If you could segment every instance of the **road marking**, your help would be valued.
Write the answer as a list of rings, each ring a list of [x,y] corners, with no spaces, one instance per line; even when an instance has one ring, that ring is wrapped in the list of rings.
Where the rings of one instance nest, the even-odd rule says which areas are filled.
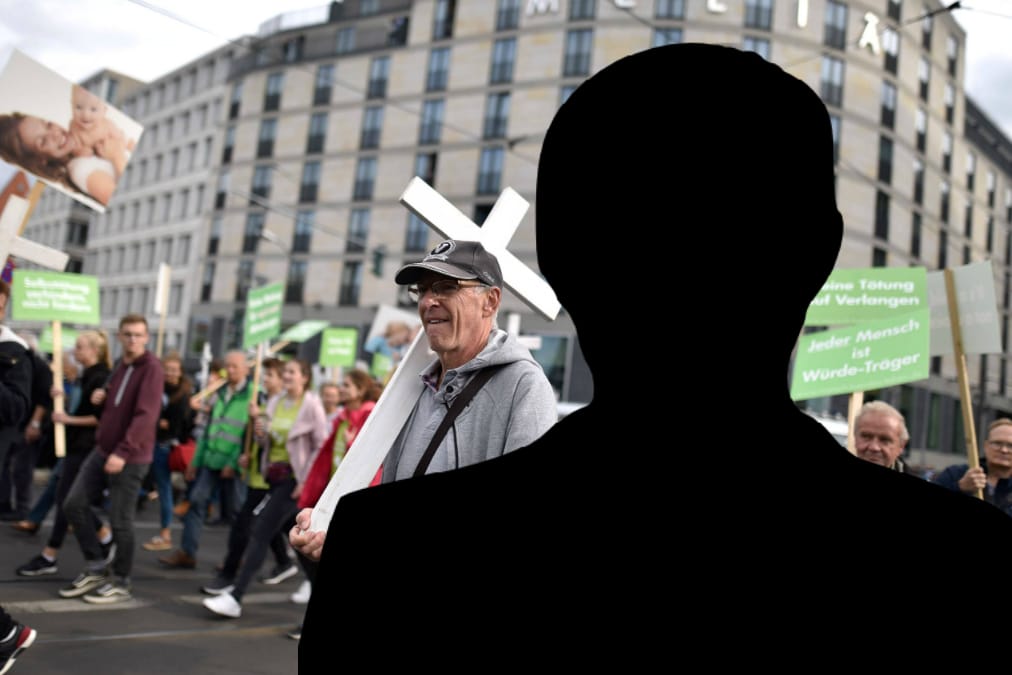
[[[134,597],[129,600],[105,605],[88,603],[79,598],[63,599],[65,598],[4,603],[4,609],[13,614],[59,613],[89,611],[138,609],[155,605],[160,601],[156,599]],[[262,605],[283,603],[297,605],[290,600],[291,592],[266,592],[248,594],[244,596],[242,605]],[[182,595],[180,596],[170,596],[167,600],[194,605],[201,605],[203,601],[212,595]]]

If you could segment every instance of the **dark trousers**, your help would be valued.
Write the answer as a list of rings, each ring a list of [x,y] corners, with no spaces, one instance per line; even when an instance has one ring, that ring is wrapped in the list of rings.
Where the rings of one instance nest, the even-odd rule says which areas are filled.
[[[57,507],[53,525],[47,545],[52,548],[57,549],[61,548],[68,529],[68,522],[62,506],[78,473],[88,453],[75,452],[67,454],[62,461],[62,466],[56,488],[55,503]],[[90,509],[93,530],[97,532],[102,526],[101,519],[95,514],[94,509]],[[99,490],[99,496],[92,504],[94,508],[101,505],[102,494]]]
[[[223,567],[222,576],[228,579],[236,579],[243,556],[249,544],[253,524],[266,505],[261,507],[262,502],[269,494],[269,489],[248,488],[246,497],[229,532],[228,545]],[[289,563],[287,539],[280,530],[269,540],[269,547],[275,558],[277,565],[282,566]]]
[[[297,512],[297,502],[291,496],[296,484],[295,478],[291,477],[283,482],[270,488],[265,503],[253,522],[250,539],[237,577],[232,595],[240,601],[253,576],[260,568],[267,554],[271,540],[283,529],[287,530],[294,525]]]
[[[141,484],[149,468],[149,464],[126,464],[121,472],[116,474],[106,474],[104,468],[107,457],[96,448],[91,451],[85,459],[63,504],[64,512],[68,522],[72,526],[89,570],[97,571],[103,568],[101,545],[93,526],[91,504],[100,496],[108,480],[109,498],[109,516],[113,537],[117,544],[117,553],[112,565],[112,573],[121,578],[129,578],[135,549],[134,519],[137,507],[137,495]]]
[[[22,435],[11,444],[0,475],[0,510],[10,510],[24,518],[32,507],[31,492],[33,478],[39,447],[37,442],[27,442]]]

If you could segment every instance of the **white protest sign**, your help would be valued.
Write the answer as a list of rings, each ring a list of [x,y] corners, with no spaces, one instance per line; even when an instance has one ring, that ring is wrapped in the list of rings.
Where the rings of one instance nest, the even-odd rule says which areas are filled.
[[[1000,327],[995,294],[991,261],[982,261],[952,269],[958,303],[960,327],[965,354],[996,354],[1002,352]],[[931,317],[930,340],[930,355],[935,356],[953,354],[953,342],[943,270],[927,274],[928,296]]]
[[[17,195],[10,194],[0,218],[0,268],[10,255],[36,263],[51,269],[64,270],[70,257],[67,253],[53,249],[20,237],[21,227],[28,213],[30,204],[28,200]]]
[[[482,227],[478,226],[423,180],[415,176],[400,197],[402,203],[443,237],[450,239],[478,241],[499,261],[505,285],[530,307],[549,320],[554,320],[561,306],[549,284],[505,248],[529,208],[529,203],[511,188],[507,188],[500,196]],[[422,384],[417,374],[430,362],[424,331],[419,331],[357,437],[353,451],[346,455],[313,510],[310,530],[326,532],[338,500],[345,494],[368,486],[410,414],[422,391]]]

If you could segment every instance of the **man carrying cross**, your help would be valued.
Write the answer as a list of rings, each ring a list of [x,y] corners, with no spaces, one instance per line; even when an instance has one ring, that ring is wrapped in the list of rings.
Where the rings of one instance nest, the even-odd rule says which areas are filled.
[[[394,442],[383,464],[383,483],[465,467],[509,453],[536,440],[557,421],[556,396],[542,368],[515,337],[496,327],[496,316],[502,299],[503,277],[498,260],[478,242],[449,239],[439,244],[420,262],[405,265],[395,274],[396,283],[408,286],[409,296],[418,303],[418,311],[430,348],[438,357],[419,374],[424,386],[407,421]],[[324,538],[302,541],[295,535],[291,541],[304,555],[319,560]],[[440,424],[469,397],[457,416],[445,429]],[[298,520],[308,526],[310,508],[303,510]]]
[[[422,262],[405,265],[394,278],[398,284],[409,284],[409,296],[416,302],[430,348],[439,357],[420,375],[426,386],[412,415],[384,462],[383,482],[389,482],[427,473],[455,469],[502,455],[534,441],[557,420],[555,394],[542,369],[515,337],[496,327],[495,320],[501,301],[503,283],[499,263],[479,242],[446,240],[433,249]],[[490,379],[478,390],[429,459],[426,450],[437,425],[471,381],[487,373]]]

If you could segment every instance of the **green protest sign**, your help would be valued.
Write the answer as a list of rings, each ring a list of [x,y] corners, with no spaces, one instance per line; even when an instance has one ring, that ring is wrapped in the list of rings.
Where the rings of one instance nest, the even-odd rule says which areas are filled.
[[[247,307],[244,325],[243,348],[248,349],[254,348],[259,343],[277,336],[280,331],[284,292],[282,283],[278,282],[259,288],[250,290],[247,299]]]
[[[792,400],[800,400],[870,390],[925,379],[929,376],[930,310],[924,309],[888,319],[806,335],[799,339],[794,366],[791,391]]]
[[[53,333],[51,325],[47,325],[44,329],[38,341],[38,348],[40,352],[55,353],[53,341]],[[78,331],[61,326],[61,345],[63,350],[73,349],[78,335]]]
[[[810,305],[805,320],[805,325],[826,326],[848,324],[887,318],[896,314],[927,308],[927,273],[924,267],[902,268],[835,269]]]
[[[19,269],[14,271],[11,286],[11,316],[18,320],[56,321],[94,325],[99,324],[99,298],[97,277],[78,274]]]
[[[370,374],[375,378],[382,380],[386,377],[389,372],[393,367],[393,360],[388,356],[378,351],[374,353],[370,369]]]
[[[279,337],[279,341],[294,342],[304,342],[318,333],[329,325],[329,322],[325,320],[304,320],[294,325],[288,329]]]
[[[358,334],[357,329],[351,328],[327,328],[322,332],[319,362],[320,366],[354,367],[357,350]]]

